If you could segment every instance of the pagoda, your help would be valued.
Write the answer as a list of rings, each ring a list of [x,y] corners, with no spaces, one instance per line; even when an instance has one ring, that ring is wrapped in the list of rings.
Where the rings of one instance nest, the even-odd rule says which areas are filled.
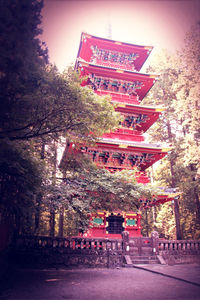
[[[115,106],[115,110],[123,115],[123,119],[118,129],[112,132],[104,134],[98,141],[95,146],[88,147],[83,145],[80,149],[81,152],[88,154],[97,166],[105,168],[111,172],[116,172],[125,169],[131,170],[137,167],[140,171],[136,173],[136,178],[138,183],[146,184],[150,181],[147,175],[146,170],[156,162],[164,157],[170,149],[156,144],[145,143],[144,134],[159,117],[164,108],[159,108],[141,105],[142,101],[157,80],[157,76],[140,73],[141,68],[154,47],[148,46],[140,46],[97,37],[82,32],[75,68],[84,78],[81,86],[88,85],[99,95],[111,97],[111,101]],[[117,238],[121,237],[121,233],[125,230],[129,232],[130,237],[137,237],[141,236],[141,212],[126,212],[120,211],[106,212],[97,212],[91,215],[91,226],[85,236]],[[141,203],[141,208],[146,208],[173,200],[175,194],[163,191],[160,195],[155,197],[151,202],[147,200]]]

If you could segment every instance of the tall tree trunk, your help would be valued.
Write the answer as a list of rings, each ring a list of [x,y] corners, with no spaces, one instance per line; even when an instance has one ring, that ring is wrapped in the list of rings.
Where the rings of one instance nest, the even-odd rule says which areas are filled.
[[[179,203],[178,199],[174,198],[174,213],[175,217],[176,231],[176,238],[177,240],[181,240],[182,239],[182,235],[180,223],[180,218]],[[172,188],[175,188],[176,186],[175,178],[174,165],[173,160],[170,160],[170,164],[171,176],[172,176],[171,180],[172,184]]]
[[[50,237],[54,237],[55,235],[55,211],[53,208],[50,212],[50,234],[49,232],[50,236]]]
[[[182,235],[180,223],[180,218],[179,203],[178,199],[175,199],[174,197],[174,211],[176,227],[176,238],[177,240],[181,240],[182,239]],[[170,162],[171,180],[171,186],[172,188],[176,188],[175,172],[174,169],[175,163],[173,159],[171,157]],[[172,135],[170,122],[168,121],[167,123],[168,137],[171,142],[173,140]]]
[[[152,185],[154,182],[154,172],[153,165],[149,168],[150,170],[150,181]]]
[[[36,202],[35,219],[34,234],[38,234],[40,229],[41,210],[42,195],[43,194],[39,193],[36,198]],[[42,138],[41,145],[40,157],[43,161],[45,158],[45,142]]]
[[[52,180],[52,184],[56,185],[56,179],[57,163],[57,146],[56,141],[54,141],[53,148],[53,163]],[[52,204],[50,211],[50,236],[53,237],[55,236],[55,209]]]
[[[199,225],[200,223],[200,202],[199,197],[196,186],[194,189],[194,193],[196,205],[196,211],[197,221]]]
[[[40,209],[41,211],[41,205],[42,197],[41,193],[39,193],[36,198],[36,203],[35,216],[35,220],[34,233],[35,235],[39,234],[40,228],[40,224],[41,214]]]
[[[62,206],[59,213],[59,230],[58,235],[59,237],[63,237],[63,230],[64,216],[64,209]]]
[[[57,145],[56,141],[54,141],[53,148],[53,163],[52,178],[52,183],[55,184],[56,184],[56,180],[57,164]]]
[[[153,227],[155,231],[156,229],[155,226],[156,228],[155,224],[157,220],[157,211],[155,206],[152,207],[153,221]]]
[[[194,186],[193,192],[194,194],[194,198],[196,206],[196,210],[197,224],[200,224],[200,202],[199,195],[197,190],[197,186]],[[197,172],[196,165],[194,164],[190,164],[190,168],[193,173],[194,171],[194,175],[192,177],[192,181],[195,182],[196,180],[196,170]]]

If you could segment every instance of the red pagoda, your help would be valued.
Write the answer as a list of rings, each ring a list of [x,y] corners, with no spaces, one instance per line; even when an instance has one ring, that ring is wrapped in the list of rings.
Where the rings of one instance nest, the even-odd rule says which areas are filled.
[[[157,144],[147,144],[144,139],[144,134],[159,117],[159,116],[164,109],[140,105],[143,99],[154,84],[157,79],[155,75],[138,73],[151,52],[153,47],[149,46],[140,46],[97,37],[82,33],[75,69],[79,70],[81,75],[88,79],[82,81],[82,85],[89,85],[99,95],[105,96],[109,95],[115,105],[116,111],[121,113],[123,120],[118,129],[113,132],[104,134],[99,140],[94,147],[81,147],[80,151],[88,154],[98,167],[103,167],[112,172],[138,167],[140,171],[136,174],[138,183],[148,184],[149,180],[146,172],[147,168],[151,166],[166,155],[169,148],[163,148]],[[112,212],[97,212],[91,216],[91,227],[87,233],[85,233],[86,236],[119,238],[124,230],[128,231],[130,237],[134,237],[141,236],[141,212],[131,212],[114,211]],[[163,192],[151,202],[145,202],[140,206],[143,208],[149,207],[173,200],[174,193]]]

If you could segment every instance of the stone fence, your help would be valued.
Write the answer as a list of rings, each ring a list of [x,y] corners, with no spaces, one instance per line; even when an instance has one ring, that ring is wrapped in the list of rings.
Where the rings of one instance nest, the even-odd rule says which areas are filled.
[[[11,248],[11,259],[27,266],[35,265],[42,266],[64,266],[113,267],[118,267],[124,265],[124,256],[129,254],[132,258],[135,255],[155,256],[157,255],[162,256],[167,263],[173,258],[174,263],[180,263],[200,261],[200,241],[194,240],[183,240],[179,241],[175,240],[167,240],[159,239],[157,232],[153,232],[151,237],[146,238],[142,237],[134,238],[129,238],[127,232],[124,232],[121,239],[94,238],[74,237],[60,238],[56,237],[36,236],[17,236]]]
[[[186,253],[191,254],[195,253],[196,254],[200,254],[200,240],[165,240],[159,239],[159,251],[173,252]]]
[[[129,246],[133,240],[137,241],[137,245],[141,244],[145,247],[146,245],[152,247],[152,252],[157,254],[161,252],[177,253],[200,254],[200,240],[167,240],[159,239],[158,235],[154,232],[151,237],[145,238],[146,237],[129,238],[127,234],[122,235],[122,239],[96,238],[72,237],[61,238],[57,237],[37,236],[29,236],[25,235],[19,236],[15,239],[14,243],[14,247],[19,248],[39,249],[43,248],[62,249],[73,251],[79,250],[102,251],[112,251],[119,252],[123,251],[128,252],[129,250]]]
[[[123,249],[123,241],[120,239],[114,239],[92,238],[75,237],[61,238],[55,237],[37,236],[21,236],[17,237],[14,243],[15,247],[20,248],[20,247],[31,248],[46,248],[63,249],[71,251],[81,250],[100,251],[122,251]]]
[[[118,267],[123,265],[123,241],[120,239],[84,238],[75,237],[65,238],[38,236],[18,236],[11,247],[11,259],[14,262],[18,262],[21,266],[36,267],[77,267],[85,266],[90,267],[106,267],[111,268]]]
[[[166,263],[171,264],[195,263],[200,263],[200,240],[165,240],[159,239],[159,253],[165,261]]]

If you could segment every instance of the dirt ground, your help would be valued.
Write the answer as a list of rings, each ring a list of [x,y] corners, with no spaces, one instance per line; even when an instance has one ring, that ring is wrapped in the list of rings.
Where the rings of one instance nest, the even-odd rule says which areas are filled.
[[[0,296],[0,299],[23,300],[67,299],[98,300],[105,299],[120,300],[124,299],[143,300],[155,300],[159,299],[166,300],[171,299],[181,300],[188,299],[186,300],[200,299],[200,265],[194,264],[192,265],[166,266],[157,265],[148,266],[149,270],[134,268],[104,269],[44,269],[40,270],[22,269],[17,269],[13,272],[9,283]],[[168,277],[174,275],[177,279]],[[158,273],[166,274],[165,276]]]

